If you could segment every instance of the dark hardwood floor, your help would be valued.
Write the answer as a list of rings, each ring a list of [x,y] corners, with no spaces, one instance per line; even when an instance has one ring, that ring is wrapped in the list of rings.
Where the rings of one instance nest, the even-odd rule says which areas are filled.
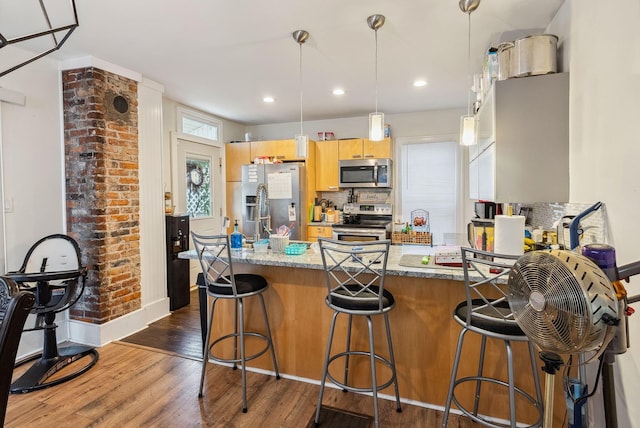
[[[201,331],[199,314],[198,295],[197,289],[190,292],[190,304],[174,311],[171,315],[161,319],[151,324],[145,329],[121,340],[122,342],[140,345],[173,353],[177,355],[199,359],[201,360],[203,351],[202,346]]]
[[[49,426],[78,428],[85,427],[287,427],[306,428],[314,416],[319,386],[284,378],[277,380],[272,376],[251,372],[247,373],[248,413],[241,413],[241,372],[211,363],[206,373],[204,397],[198,398],[201,364],[201,339],[199,323],[197,295],[192,295],[191,304],[156,322],[143,331],[121,341],[109,344],[99,349],[100,359],[92,369],[75,379],[57,386],[26,394],[10,395],[5,423],[7,427]],[[379,399],[380,427],[440,427],[443,412],[421,407],[403,404],[403,413],[396,413],[394,401]],[[323,406],[347,410],[360,415],[373,415],[372,397],[326,387]],[[328,412],[320,421],[323,428],[357,427],[339,416],[331,423]],[[452,428],[469,428],[473,425],[468,419],[451,415],[448,426]],[[14,378],[25,369],[17,368]]]

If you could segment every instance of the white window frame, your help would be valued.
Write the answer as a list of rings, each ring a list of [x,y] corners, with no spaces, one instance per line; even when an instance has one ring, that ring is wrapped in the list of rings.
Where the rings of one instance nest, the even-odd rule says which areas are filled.
[[[402,172],[404,168],[402,161],[402,151],[404,146],[414,144],[456,142],[459,138],[459,134],[441,134],[443,135],[407,137],[398,137],[394,138],[395,145],[394,156],[394,216],[394,220],[401,220],[403,177]],[[462,146],[458,146],[456,157],[456,175],[457,179],[456,188],[456,211],[457,215],[456,224],[456,233],[461,234],[466,233],[466,224],[468,220],[466,217],[467,208],[464,196],[466,192],[465,184],[467,179],[466,157]],[[410,219],[403,219],[407,221]]]
[[[211,115],[183,106],[176,106],[176,127],[178,133],[189,135],[197,138],[200,140],[219,142],[223,141],[223,122]],[[186,118],[200,122],[211,126],[217,128],[217,139],[212,139],[191,134],[184,131],[183,126],[183,119]]]

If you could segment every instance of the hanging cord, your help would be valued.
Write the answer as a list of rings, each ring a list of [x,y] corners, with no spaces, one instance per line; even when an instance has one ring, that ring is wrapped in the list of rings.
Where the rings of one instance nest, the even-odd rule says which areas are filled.
[[[378,111],[378,46],[377,29],[374,31],[375,35],[375,68],[374,66],[375,72],[375,112],[377,115]]]
[[[470,66],[471,58],[471,13],[469,10],[468,15],[468,44],[467,67],[467,78],[468,106],[467,115],[470,116],[471,114],[471,81],[472,83],[471,76],[471,64]]]
[[[302,42],[300,42],[299,45],[300,52],[299,59],[300,57],[299,66],[299,77],[300,97],[300,136],[304,135],[303,130],[303,102],[302,69]]]

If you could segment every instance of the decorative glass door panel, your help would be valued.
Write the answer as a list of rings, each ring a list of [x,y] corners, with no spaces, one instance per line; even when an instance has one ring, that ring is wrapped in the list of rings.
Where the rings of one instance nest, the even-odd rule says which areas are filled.
[[[213,214],[213,208],[212,204],[213,196],[213,186],[211,172],[211,159],[194,157],[188,155],[186,158],[186,210],[191,218],[211,217]]]

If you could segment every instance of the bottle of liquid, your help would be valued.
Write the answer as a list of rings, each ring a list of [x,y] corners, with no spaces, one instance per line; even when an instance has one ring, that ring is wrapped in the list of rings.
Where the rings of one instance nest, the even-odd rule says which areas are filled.
[[[231,251],[234,252],[241,252],[242,250],[242,234],[238,231],[239,226],[236,218],[234,225],[234,231],[231,233],[230,237],[230,241]]]

